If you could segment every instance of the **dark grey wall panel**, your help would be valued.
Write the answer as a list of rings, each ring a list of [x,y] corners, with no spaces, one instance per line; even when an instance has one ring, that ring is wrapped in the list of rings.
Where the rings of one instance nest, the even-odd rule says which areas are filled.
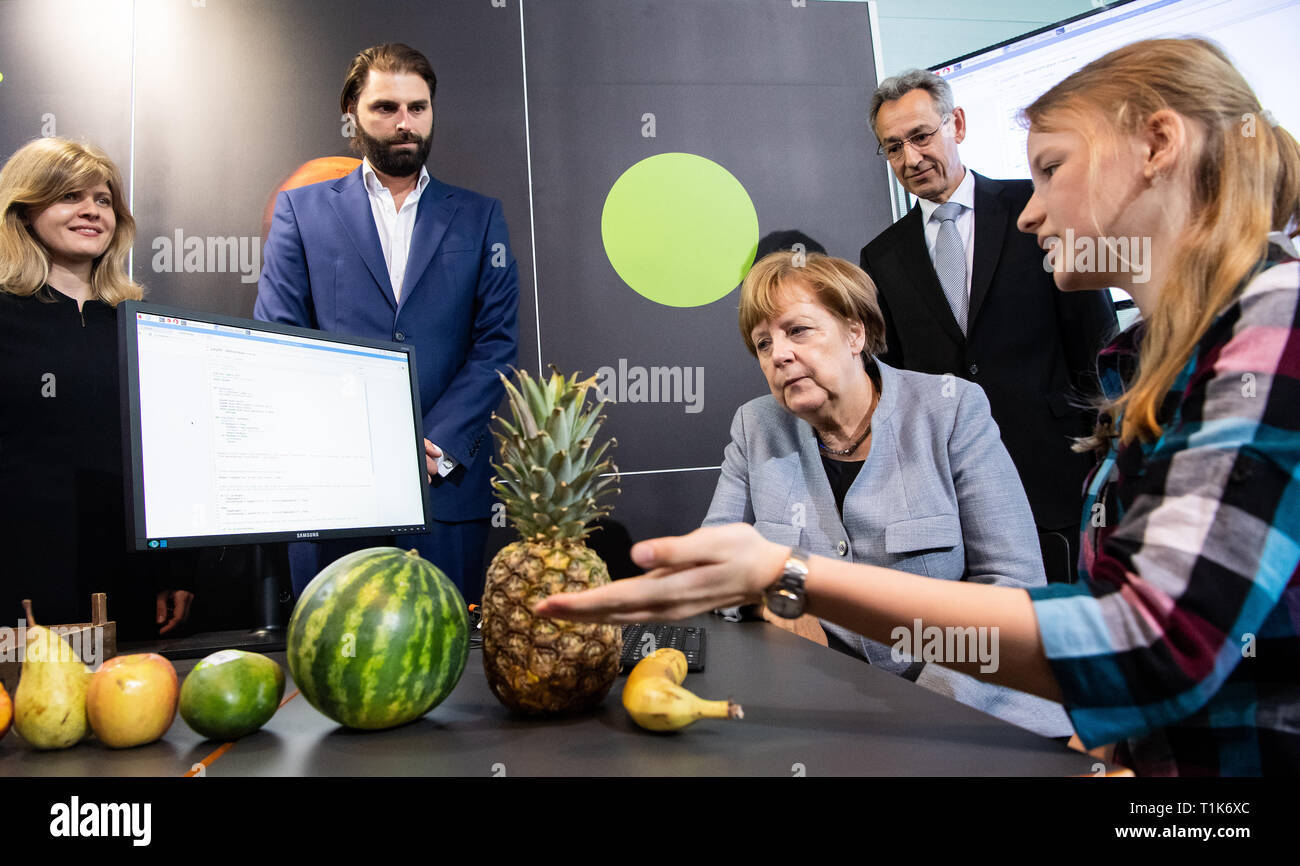
[[[673,152],[697,154],[724,166],[744,186],[757,212],[760,233],[798,227],[846,259],[890,222],[888,188],[864,120],[875,78],[866,4],[814,2],[800,8],[785,0],[508,0],[504,8],[486,0],[387,0],[366,5],[340,0],[65,0],[0,0],[0,157],[44,131],[45,114],[54,114],[56,132],[89,138],[106,148],[126,172],[134,156],[134,210],[139,226],[133,272],[155,301],[250,316],[256,293],[256,270],[228,262],[223,273],[205,256],[199,271],[184,271],[183,239],[235,238],[259,265],[267,204],[288,175],[309,159],[351,153],[341,132],[337,96],[346,64],[358,49],[383,41],[402,40],[427,53],[439,77],[431,172],[444,180],[502,199],[520,269],[520,365],[534,370],[539,361],[592,374],[602,367],[665,367],[696,374],[694,399],[612,404],[605,432],[620,439],[615,458],[626,476],[614,516],[638,539],[691,530],[702,519],[718,473],[666,471],[719,464],[735,408],[768,389],[736,330],[736,291],[702,307],[663,307],[630,289],[610,265],[601,239],[601,213],[610,187],[630,166],[652,155]],[[535,297],[531,207],[536,219],[537,291]],[[642,136],[643,114],[655,114],[655,136]]]
[[[611,517],[626,526],[635,542],[659,536],[684,534],[698,528],[705,515],[720,474],[718,470],[701,471],[667,472],[621,477],[619,484],[621,495],[614,499],[614,511]]]
[[[856,261],[859,246],[890,223],[888,188],[864,120],[875,81],[866,5],[815,2],[798,8],[786,0],[548,0],[524,5],[539,286],[541,361],[589,373],[624,362],[630,366],[675,368],[704,373],[701,411],[688,413],[685,401],[625,402],[610,408],[607,430],[620,440],[618,460],[625,472],[718,465],[734,411],[743,401],[768,391],[755,361],[744,348],[736,324],[737,291],[703,307],[663,307],[624,284],[604,253],[601,212],[611,186],[631,165],[656,154],[682,152],[703,156],[725,167],[747,189],[757,211],[760,233],[798,227],[819,240],[830,252]],[[704,506],[628,495],[620,513],[636,526],[666,526]],[[643,116],[655,115],[655,137],[643,135]]]
[[[128,183],[130,147],[131,0],[8,0],[0,3],[0,137],[0,160],[7,159],[19,146],[36,137],[54,135],[89,141],[103,148],[118,165]]]
[[[135,202],[142,233],[136,249],[136,277],[148,284],[155,300],[249,316],[256,296],[256,274],[159,272],[155,267],[155,238],[173,239],[178,228],[184,236],[262,238],[265,209],[273,192],[302,163],[318,157],[353,154],[343,133],[337,99],[348,63],[358,50],[385,41],[403,41],[427,54],[438,77],[434,142],[427,168],[440,179],[502,200],[530,311],[532,290],[519,11],[473,0],[432,3],[401,0],[362,5],[344,0],[211,0],[196,9],[189,0],[139,0],[137,22],[136,148],[139,171]]]

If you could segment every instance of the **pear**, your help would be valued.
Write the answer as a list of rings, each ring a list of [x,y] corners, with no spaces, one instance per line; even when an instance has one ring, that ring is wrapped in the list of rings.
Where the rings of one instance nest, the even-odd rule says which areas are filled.
[[[87,668],[63,638],[48,629],[35,624],[29,602],[24,600],[28,621],[25,655],[19,683],[14,696],[14,727],[26,742],[38,749],[57,749],[70,747],[85,737],[88,728],[86,708],[86,697],[90,674]]]

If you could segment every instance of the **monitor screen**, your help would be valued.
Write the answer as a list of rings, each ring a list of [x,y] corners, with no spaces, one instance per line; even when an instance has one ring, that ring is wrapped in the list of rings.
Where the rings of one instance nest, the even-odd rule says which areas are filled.
[[[1029,178],[1026,129],[1020,121],[1019,111],[1075,70],[1117,48],[1147,38],[1196,36],[1210,39],[1223,48],[1254,90],[1269,117],[1294,133],[1300,129],[1300,89],[1295,88],[1289,58],[1300,27],[1300,0],[1133,0],[1102,5],[1096,10],[931,68],[952,85],[955,104],[964,109],[967,133],[961,145],[962,162],[976,172],[992,178]],[[1111,295],[1122,306],[1130,306],[1126,292],[1112,288]],[[1121,326],[1127,326],[1137,312],[1121,313]]]
[[[130,482],[127,507],[135,550],[421,532],[426,529],[428,498],[415,366],[412,347],[139,302],[126,302],[120,309],[125,460]]]
[[[983,175],[995,178],[1029,178],[1026,150],[1027,132],[1019,120],[1019,111],[1064,78],[1087,63],[1123,45],[1148,38],[1197,36],[1209,39],[1224,49],[1274,120],[1294,133],[1300,132],[1300,88],[1295,88],[1291,58],[1300,29],[1300,0],[1134,0],[1109,6],[931,68],[952,85],[956,104],[964,109],[968,133],[961,146],[962,162]]]

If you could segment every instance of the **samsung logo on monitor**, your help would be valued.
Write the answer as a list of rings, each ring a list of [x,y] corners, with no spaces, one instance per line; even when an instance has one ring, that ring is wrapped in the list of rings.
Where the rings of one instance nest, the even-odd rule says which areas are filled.
[[[311,538],[318,537],[320,533],[318,532],[298,532],[295,537],[300,538]]]

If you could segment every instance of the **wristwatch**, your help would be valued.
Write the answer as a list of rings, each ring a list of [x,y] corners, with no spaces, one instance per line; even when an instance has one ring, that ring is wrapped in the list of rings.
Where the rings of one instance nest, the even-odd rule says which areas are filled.
[[[808,563],[809,553],[801,547],[792,547],[779,578],[765,590],[764,601],[769,610],[777,616],[788,619],[795,619],[803,615],[806,605],[805,580],[808,571]]]

